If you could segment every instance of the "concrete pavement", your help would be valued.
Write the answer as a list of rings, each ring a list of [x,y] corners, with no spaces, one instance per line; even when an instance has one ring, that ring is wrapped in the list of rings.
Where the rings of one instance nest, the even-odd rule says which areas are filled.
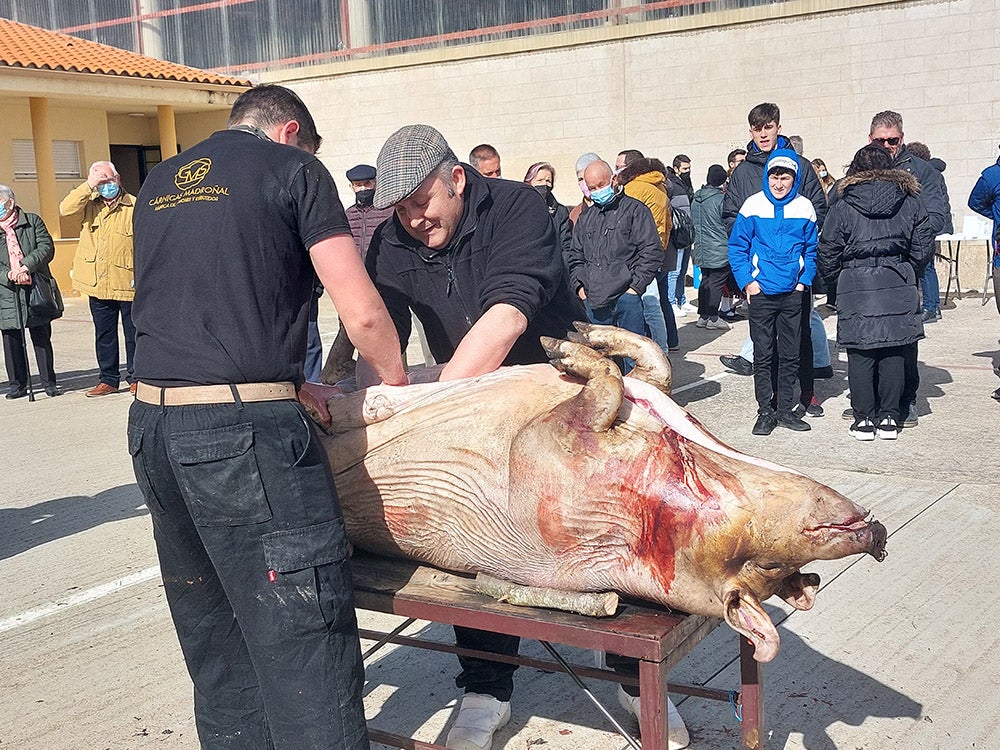
[[[693,317],[682,318],[681,356],[674,355],[676,398],[721,439],[738,449],[801,469],[870,508],[890,531],[886,562],[855,558],[807,566],[824,579],[814,610],[793,613],[772,601],[767,603],[782,636],[783,650],[765,669],[769,749],[1000,748],[1000,661],[996,628],[1000,604],[990,585],[1000,564],[1000,436],[1000,404],[988,396],[999,384],[992,367],[1000,362],[1000,321],[995,306],[969,291],[948,305],[921,345],[920,424],[893,442],[858,443],[847,434],[846,359],[834,351],[835,379],[816,382],[827,416],[812,420],[809,434],[779,429],[766,439],[750,435],[754,412],[751,380],[724,371],[717,355],[736,351],[747,330],[742,322],[726,333],[695,328]],[[87,399],[82,393],[96,382],[92,328],[85,300],[68,299],[66,316],[54,324],[55,361],[65,396],[0,402],[0,431],[5,447],[0,464],[0,575],[5,591],[0,600],[0,750],[196,748],[190,689],[158,580],[147,514],[133,478],[124,439],[129,395]],[[379,652],[368,668],[366,711],[377,727],[429,741],[442,741],[459,696],[452,682],[457,663],[448,655],[389,648]],[[565,677],[522,668],[517,674],[512,721],[497,737],[496,750],[622,748],[624,744]],[[738,686],[734,633],[722,626],[676,669],[673,678],[728,689]],[[695,698],[678,700],[697,750],[737,748],[740,728],[729,706]],[[328,344],[336,331],[336,317],[325,301],[320,324]],[[594,691],[624,720],[610,685],[594,684]],[[449,629],[422,622],[409,630],[449,640]],[[361,612],[363,626],[392,625],[396,618]],[[976,288],[979,262],[963,258],[965,281]],[[567,652],[573,662],[592,663],[591,654]],[[522,651],[541,656],[538,644],[524,644]],[[824,321],[832,340],[837,318]]]

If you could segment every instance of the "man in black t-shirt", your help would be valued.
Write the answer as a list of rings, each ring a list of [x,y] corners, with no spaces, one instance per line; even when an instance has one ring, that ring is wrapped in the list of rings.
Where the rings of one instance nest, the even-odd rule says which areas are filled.
[[[293,92],[278,86],[261,86],[243,93],[233,107],[228,128],[154,168],[141,190],[135,210],[135,299],[137,399],[129,414],[128,443],[137,479],[149,507],[167,600],[195,691],[195,714],[201,747],[211,750],[369,748],[360,693],[363,680],[344,525],[326,457],[300,399],[330,418],[303,380],[308,310],[316,274],[326,287],[350,336],[379,378],[390,385],[406,383],[394,327],[358,256],[332,177],[313,155],[321,142],[309,112]]]

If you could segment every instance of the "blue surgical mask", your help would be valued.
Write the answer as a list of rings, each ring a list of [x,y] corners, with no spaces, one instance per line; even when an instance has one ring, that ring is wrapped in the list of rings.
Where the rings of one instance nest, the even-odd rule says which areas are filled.
[[[826,170],[820,170],[819,172],[819,176],[822,178],[826,178],[826,177],[828,173]]]
[[[0,203],[0,220],[5,219],[9,213],[9,209],[5,201],[4,203]]]
[[[98,191],[102,198],[108,200],[112,200],[119,194],[120,186],[114,182],[106,182],[108,183],[103,183],[98,186]]]
[[[616,194],[613,188],[609,185],[591,191],[590,198],[594,203],[600,206],[606,205],[612,201]]]

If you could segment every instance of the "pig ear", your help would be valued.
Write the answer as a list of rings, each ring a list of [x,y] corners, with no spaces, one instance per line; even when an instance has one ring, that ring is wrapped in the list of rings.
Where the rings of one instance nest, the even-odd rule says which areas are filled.
[[[776,593],[788,603],[799,610],[808,610],[812,608],[820,585],[820,577],[814,573],[797,573],[784,578]]]
[[[749,639],[755,647],[754,658],[761,662],[768,662],[777,655],[779,648],[779,637],[776,629],[768,614],[763,610],[757,597],[750,592],[738,589],[731,589],[726,595],[725,619],[732,628]]]

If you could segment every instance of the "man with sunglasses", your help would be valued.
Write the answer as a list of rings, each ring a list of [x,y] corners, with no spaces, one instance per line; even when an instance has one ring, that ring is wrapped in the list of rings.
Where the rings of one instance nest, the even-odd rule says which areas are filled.
[[[909,172],[917,179],[921,187],[920,196],[927,210],[933,234],[937,236],[947,231],[951,215],[948,196],[943,177],[935,168],[909,151],[904,142],[902,118],[898,112],[884,111],[875,115],[871,123],[869,141],[885,147],[893,158],[894,167]],[[921,280],[924,323],[933,323],[941,317],[939,284],[934,264],[930,263]]]

